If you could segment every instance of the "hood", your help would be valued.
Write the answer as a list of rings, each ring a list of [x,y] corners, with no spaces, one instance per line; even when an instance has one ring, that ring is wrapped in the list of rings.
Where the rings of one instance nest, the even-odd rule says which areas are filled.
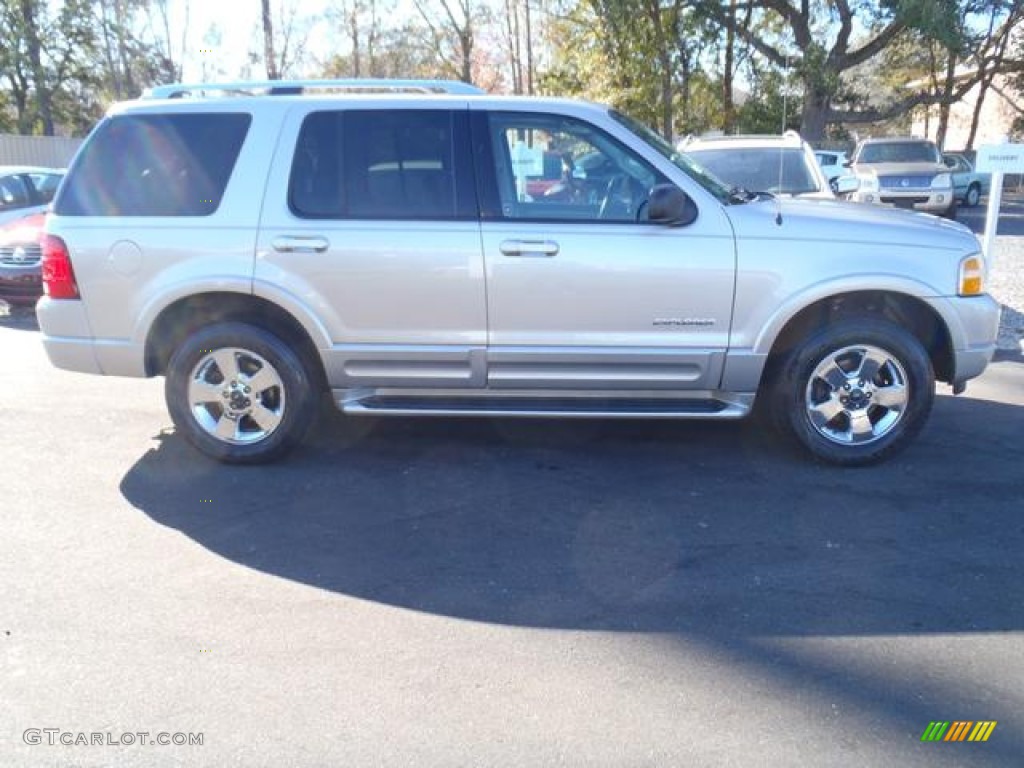
[[[906,176],[923,175],[936,175],[940,173],[948,173],[949,169],[940,164],[925,162],[903,162],[901,163],[886,163],[858,164],[852,167],[854,171],[860,173],[868,173],[873,172],[879,176],[885,176],[902,175]]]
[[[875,205],[834,200],[785,199],[778,198],[727,206],[725,210],[731,221],[738,238],[790,238],[801,241],[840,242],[865,242],[875,246],[894,245],[955,251],[963,253],[980,250],[978,238],[962,224],[927,214]],[[776,223],[781,213],[781,224]]]

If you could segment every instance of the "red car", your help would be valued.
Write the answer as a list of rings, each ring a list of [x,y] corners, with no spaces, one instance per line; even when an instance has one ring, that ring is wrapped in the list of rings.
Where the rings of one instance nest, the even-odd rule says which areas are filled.
[[[33,305],[43,293],[41,275],[41,249],[40,245],[46,213],[36,213],[8,222],[0,227],[0,299],[12,305]]]

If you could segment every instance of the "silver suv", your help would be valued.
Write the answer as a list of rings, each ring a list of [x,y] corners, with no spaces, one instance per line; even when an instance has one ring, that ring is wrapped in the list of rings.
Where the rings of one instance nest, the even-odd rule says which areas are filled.
[[[959,391],[985,368],[994,350],[999,309],[983,290],[986,268],[975,236],[954,222],[845,203],[730,193],[645,128],[607,107],[565,100],[487,96],[464,86],[339,81],[165,87],[111,110],[83,145],[55,202],[43,243],[46,295],[37,306],[46,349],[56,367],[98,374],[143,377],[164,375],[167,405],[178,432],[205,454],[228,463],[254,463],[279,457],[302,440],[326,391],[345,414],[737,419],[751,414],[756,400],[768,417],[819,459],[849,466],[877,461],[903,447],[923,426],[932,407],[936,379]],[[545,179],[553,156],[559,158],[561,178]]]

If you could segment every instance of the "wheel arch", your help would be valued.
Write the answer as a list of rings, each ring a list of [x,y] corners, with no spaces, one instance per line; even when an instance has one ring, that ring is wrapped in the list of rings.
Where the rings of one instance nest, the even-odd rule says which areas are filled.
[[[231,321],[249,323],[277,336],[295,348],[311,367],[318,387],[326,388],[326,376],[317,344],[305,325],[291,313],[270,301],[250,294],[231,292],[207,292],[182,297],[165,306],[153,320],[146,335],[144,359],[146,376],[154,376],[166,373],[168,363],[175,349],[191,334],[214,323]]]
[[[768,358],[763,376],[771,376],[777,370],[781,361],[811,333],[839,319],[854,316],[870,316],[888,320],[908,330],[921,344],[931,361],[937,381],[952,382],[955,375],[954,343],[947,323],[935,308],[920,298],[896,291],[884,290],[867,290],[837,293],[814,301],[788,317],[781,325],[767,347]],[[768,340],[763,337],[758,343],[764,343]]]

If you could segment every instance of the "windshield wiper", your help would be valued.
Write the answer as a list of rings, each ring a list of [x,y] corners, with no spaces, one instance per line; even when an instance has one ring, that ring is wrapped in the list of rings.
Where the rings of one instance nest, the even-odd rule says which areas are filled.
[[[774,199],[775,195],[771,193],[762,191],[758,192],[747,190],[746,188],[735,186],[729,190],[730,201],[737,203],[745,203],[752,202],[759,199]]]

